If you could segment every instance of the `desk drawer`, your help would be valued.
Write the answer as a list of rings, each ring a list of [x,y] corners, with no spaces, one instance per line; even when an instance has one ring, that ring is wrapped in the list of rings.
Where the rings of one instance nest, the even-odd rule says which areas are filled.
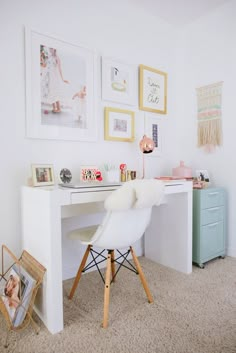
[[[112,190],[107,190],[105,191],[84,192],[77,192],[71,193],[71,204],[78,204],[83,203],[98,202],[103,201],[114,191]]]
[[[224,205],[224,195],[223,190],[215,189],[210,190],[210,189],[208,190],[204,190],[201,200],[201,209],[203,209]]]
[[[222,206],[218,207],[214,207],[202,210],[201,213],[201,220],[200,225],[205,225],[219,221],[224,219],[224,207]]]

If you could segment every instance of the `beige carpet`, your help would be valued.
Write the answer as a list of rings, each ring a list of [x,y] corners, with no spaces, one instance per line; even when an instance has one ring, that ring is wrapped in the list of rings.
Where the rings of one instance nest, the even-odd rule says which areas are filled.
[[[236,353],[236,259],[229,257],[212,261],[202,270],[194,266],[192,275],[185,275],[159,265],[145,258],[140,259],[154,298],[154,304],[148,303],[143,289],[140,284],[138,276],[126,270],[121,269],[116,283],[112,285],[111,292],[110,317],[108,330],[100,327],[103,311],[103,285],[97,272],[90,273],[83,276],[75,296],[71,302],[67,297],[72,281],[65,281],[64,286],[64,315],[65,327],[63,332],[52,336],[41,322],[41,333],[36,337],[31,327],[20,333],[12,333],[10,337],[10,345],[7,349],[3,348],[5,328],[3,318],[0,316],[0,352],[23,353],[102,353],[110,352],[115,353],[175,353]]]

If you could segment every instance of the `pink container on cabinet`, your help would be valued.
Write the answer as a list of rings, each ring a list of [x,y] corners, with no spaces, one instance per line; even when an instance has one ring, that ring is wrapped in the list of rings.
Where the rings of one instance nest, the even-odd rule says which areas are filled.
[[[172,169],[172,175],[177,177],[190,178],[192,177],[192,169],[184,165],[184,161],[180,161],[180,165],[177,167]]]

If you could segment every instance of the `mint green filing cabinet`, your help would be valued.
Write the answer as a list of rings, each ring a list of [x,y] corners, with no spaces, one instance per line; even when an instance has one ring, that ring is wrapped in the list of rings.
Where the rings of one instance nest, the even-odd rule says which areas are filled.
[[[205,189],[194,189],[193,192],[193,250],[192,255],[193,263],[197,264],[202,268],[204,268],[204,263],[217,257],[225,257],[225,233],[226,227],[225,212],[226,214],[225,205],[226,200],[225,191],[223,188],[207,188]]]

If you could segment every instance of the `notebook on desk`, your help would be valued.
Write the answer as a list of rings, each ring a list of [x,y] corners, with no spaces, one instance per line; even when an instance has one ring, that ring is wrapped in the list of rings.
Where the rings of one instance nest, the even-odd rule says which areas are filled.
[[[121,183],[117,182],[112,183],[106,182],[95,182],[97,183],[89,182],[85,182],[81,183],[63,183],[59,184],[59,186],[67,188],[78,189],[84,188],[83,189],[95,188],[102,187],[100,188],[116,187],[121,186]]]

